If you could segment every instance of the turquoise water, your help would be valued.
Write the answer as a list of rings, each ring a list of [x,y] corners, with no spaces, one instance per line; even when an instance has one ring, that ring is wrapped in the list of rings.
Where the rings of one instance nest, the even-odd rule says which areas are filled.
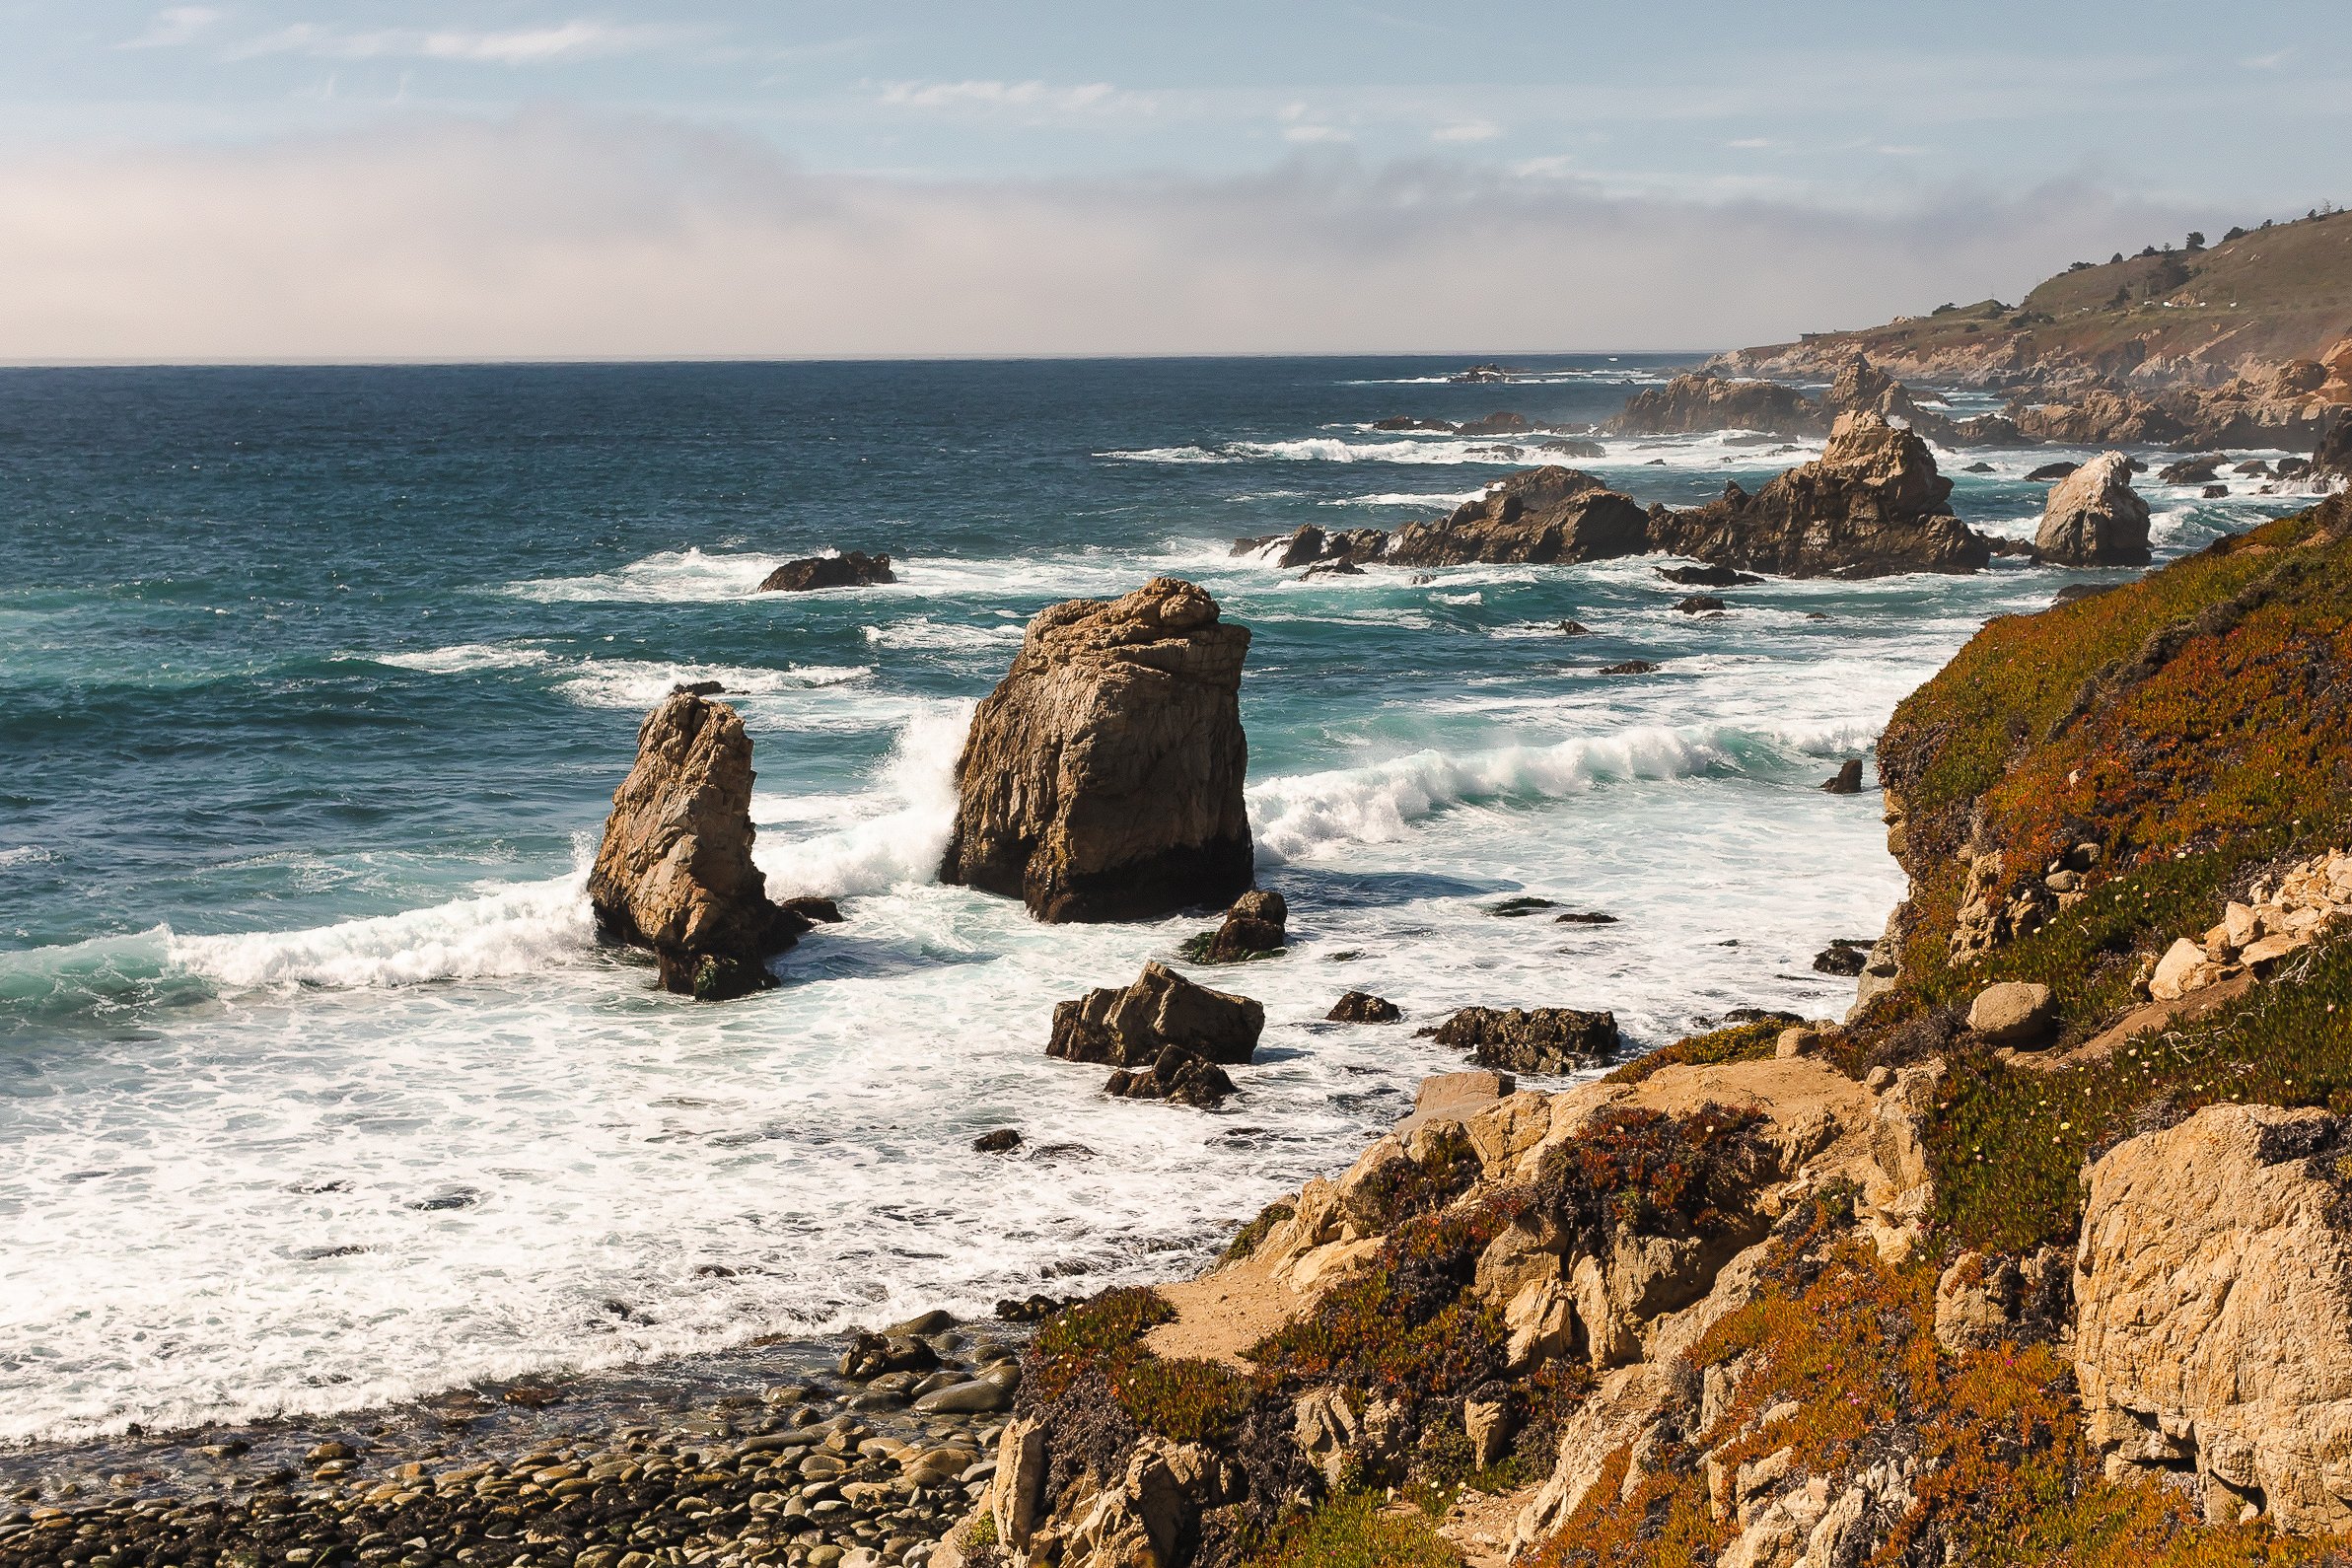
[[[1808,967],[1829,938],[1873,935],[1901,891],[1870,797],[1835,800],[1814,787],[1989,614],[2041,606],[2068,576],[2003,561],[1983,576],[1735,590],[1732,616],[1693,620],[1644,561],[1301,581],[1227,550],[1233,536],[1432,517],[1523,463],[1489,443],[1370,431],[1385,414],[1603,419],[1668,360],[1542,358],[1514,386],[1454,386],[1426,359],[0,372],[0,1438],[362,1403],[482,1376],[578,1366],[1163,1273],[1392,1116],[1448,1054],[1403,1030],[1320,1025],[1340,990],[1375,989],[1426,1022],[1463,1003],[1608,1007],[1646,1044],[1746,1004],[1841,1012],[1849,987]],[[1051,1003],[1166,956],[1201,921],[1051,930],[931,875],[953,809],[946,785],[970,703],[1003,674],[1028,615],[1062,597],[1116,594],[1159,572],[1197,578],[1255,635],[1243,693],[1262,880],[1291,897],[1295,953],[1228,979],[1268,1004],[1267,1043],[1223,1115],[1104,1101],[1095,1074],[1041,1056]],[[682,678],[721,680],[755,737],[760,858],[777,890],[841,895],[850,918],[780,960],[778,991],[715,1009],[659,995],[642,961],[595,946],[579,883],[643,709]],[[1685,504],[1766,478],[1801,454],[1714,437],[1615,442],[1588,466],[1642,500]],[[900,584],[812,597],[750,592],[776,561],[829,547],[891,551]],[[2000,532],[2030,531],[2045,448],[1959,477],[1961,515]],[[2155,489],[2166,553],[2295,503]],[[1610,928],[1493,918],[1486,906],[1524,891],[1621,916]],[[1001,1161],[968,1150],[974,1132],[1008,1123],[1086,1156]],[[1594,674],[1632,657],[1664,666],[1638,680]]]

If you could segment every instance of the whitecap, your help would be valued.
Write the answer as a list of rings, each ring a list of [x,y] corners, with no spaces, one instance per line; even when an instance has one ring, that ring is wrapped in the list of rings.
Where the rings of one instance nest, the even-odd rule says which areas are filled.
[[[929,616],[916,616],[885,626],[868,625],[862,628],[863,639],[879,647],[903,650],[958,651],[992,649],[1021,642],[1023,628],[1001,624],[985,627],[933,621]]]
[[[515,886],[430,907],[292,932],[182,937],[165,930],[166,953],[173,963],[232,991],[313,986],[343,988],[401,986],[433,981],[529,974],[579,957],[594,942],[594,921],[585,893],[584,870],[561,878]]]
[[[424,651],[364,656],[376,663],[429,674],[457,674],[487,670],[527,668],[545,664],[553,657],[548,651],[535,646],[512,644],[463,644]]]
[[[777,897],[808,893],[829,896],[864,894],[936,880],[959,806],[953,774],[970,724],[973,702],[941,704],[908,720],[877,775],[878,792],[858,802],[874,814],[822,833],[791,841],[777,834],[761,839],[755,855]]]
[[[784,558],[768,554],[708,554],[697,548],[656,553],[606,573],[511,583],[503,591],[516,597],[546,603],[621,601],[626,602],[677,603],[713,602],[743,597],[756,591],[758,585]]]
[[[794,693],[864,682],[874,677],[874,667],[792,667],[782,670],[632,660],[588,661],[578,673],[558,682],[557,690],[581,706],[627,709],[645,709],[662,701],[678,684],[718,681],[721,700]]]
[[[37,845],[25,845],[0,850],[0,870],[51,862],[54,857],[45,847]]]

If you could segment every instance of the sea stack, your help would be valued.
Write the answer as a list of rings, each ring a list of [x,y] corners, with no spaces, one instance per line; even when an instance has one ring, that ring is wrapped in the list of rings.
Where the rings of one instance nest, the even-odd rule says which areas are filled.
[[[1243,790],[1247,755],[1237,696],[1250,632],[1220,620],[1216,601],[1189,581],[1160,577],[1116,601],[1077,600],[1050,606],[1034,616],[1009,674],[979,705],[957,767],[958,815],[940,873],[943,881],[1022,898],[1033,917],[1050,923],[1151,918],[1189,906],[1227,904],[1251,885],[1252,849]]]
[[[810,928],[808,917],[767,899],[763,875],[751,860],[751,742],[734,709],[681,687],[651,711],[640,726],[636,762],[616,793],[587,889],[601,929],[608,937],[653,951],[664,989],[711,1001],[771,987],[763,962]]]
[[[2034,541],[2036,553],[2048,563],[2071,566],[2144,566],[2150,562],[2150,506],[2132,487],[2128,456],[2112,450],[2074,470],[2050,490]]]
[[[1752,496],[1730,483],[1722,500],[1680,513],[1655,507],[1650,518],[1651,546],[1715,564],[1793,577],[1868,577],[1917,571],[1963,573],[1982,568],[1990,558],[1990,544],[1952,513],[1948,501],[1953,483],[1940,475],[1925,440],[1872,411],[1839,414],[1821,458],[1781,474]]]

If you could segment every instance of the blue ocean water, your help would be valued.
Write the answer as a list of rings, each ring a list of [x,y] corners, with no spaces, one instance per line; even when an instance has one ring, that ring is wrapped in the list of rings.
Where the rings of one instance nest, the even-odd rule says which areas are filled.
[[[2068,576],[2004,561],[1977,578],[1765,584],[1721,619],[1683,616],[1650,561],[1299,580],[1228,549],[1234,536],[1432,517],[1540,455],[1533,443],[1373,431],[1387,414],[1598,421],[1674,365],[1666,356],[1533,357],[1511,386],[1447,384],[1451,361],[1368,359],[0,371],[0,1439],[362,1403],[485,1376],[584,1365],[1158,1273],[1354,1146],[1450,1058],[1410,1029],[1461,1004],[1608,1006],[1647,1044],[1747,1004],[1838,1013],[1849,989],[1808,966],[1829,938],[1873,936],[1901,890],[1874,805],[1815,788],[1988,615],[2041,606]],[[1296,951],[1224,979],[1268,1004],[1267,1043],[1226,1114],[1104,1101],[1095,1074],[1041,1056],[1051,1003],[1166,957],[1202,922],[1040,929],[1010,904],[934,882],[962,727],[1044,604],[1121,592],[1160,572],[1195,577],[1255,634],[1243,692],[1262,880],[1290,895]],[[851,917],[779,961],[777,992],[713,1009],[659,995],[641,960],[595,946],[579,882],[643,711],[679,679],[719,679],[755,737],[761,858],[777,891],[841,895]],[[1715,436],[1609,443],[1587,466],[1645,502],[1693,503],[1812,455],[1781,443]],[[898,585],[801,597],[751,591],[777,561],[831,548],[890,551]],[[1998,532],[2030,532],[2045,448],[1958,476],[1960,514]],[[2296,503],[2151,488],[2166,554]],[[1407,1006],[1405,1029],[1322,1025],[1331,998],[1360,986]],[[1597,929],[1486,913],[1521,892],[1621,917]],[[967,1146],[999,1124],[1084,1153],[1002,1161]],[[1637,657],[1663,669],[1631,680],[1596,671]]]

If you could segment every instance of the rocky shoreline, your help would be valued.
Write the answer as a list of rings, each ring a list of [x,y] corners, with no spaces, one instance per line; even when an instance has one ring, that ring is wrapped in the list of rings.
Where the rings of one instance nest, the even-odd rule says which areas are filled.
[[[923,1565],[933,1542],[984,1493],[1029,1330],[1019,1322],[959,1323],[937,1312],[871,1335],[764,1338],[743,1347],[607,1372],[474,1385],[388,1407],[0,1448],[0,1562],[235,1568],[281,1562],[311,1568],[347,1564],[626,1567],[686,1564]]]

